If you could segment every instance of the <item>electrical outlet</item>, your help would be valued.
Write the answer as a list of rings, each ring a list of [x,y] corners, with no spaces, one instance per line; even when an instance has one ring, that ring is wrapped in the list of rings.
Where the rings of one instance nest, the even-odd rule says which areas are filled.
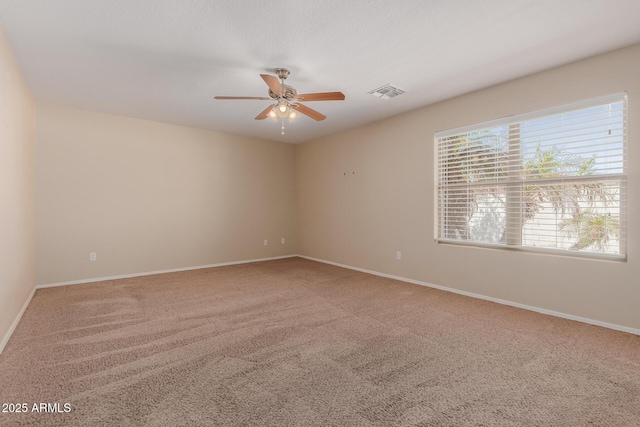
[[[264,241],[264,246],[268,246],[268,241],[266,238]]]
[[[283,236],[281,239],[281,244],[285,245],[283,244],[285,244],[285,239]]]
[[[93,262],[97,260],[97,256],[96,252],[91,252],[89,255],[89,259],[92,263]]]
[[[396,258],[397,260],[401,260],[401,251],[397,251],[396,254]]]

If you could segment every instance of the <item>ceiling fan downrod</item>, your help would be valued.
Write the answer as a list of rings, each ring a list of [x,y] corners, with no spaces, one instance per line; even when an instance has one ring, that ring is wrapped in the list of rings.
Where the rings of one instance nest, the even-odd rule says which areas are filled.
[[[275,70],[277,75],[281,80],[281,84],[284,84],[284,80],[289,76],[290,72],[288,69],[284,68],[278,68]]]

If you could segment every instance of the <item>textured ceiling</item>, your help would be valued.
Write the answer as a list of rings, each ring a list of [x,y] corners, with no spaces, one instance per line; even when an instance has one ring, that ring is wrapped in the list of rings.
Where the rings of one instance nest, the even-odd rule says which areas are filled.
[[[265,1],[203,0],[0,0],[0,23],[6,33],[36,99],[86,109],[289,142],[301,142],[410,110],[424,105],[640,41],[640,0],[372,0],[360,1],[331,0],[317,1],[291,0]],[[214,95],[266,96],[268,90],[259,73],[272,73],[276,67],[288,67],[292,73],[287,82],[300,92],[343,91],[346,101],[312,102],[306,104],[329,116],[321,123],[303,116],[287,126],[285,137],[281,136],[279,125],[268,120],[253,120],[270,101],[214,101]],[[407,93],[387,101],[366,93],[389,82]]]

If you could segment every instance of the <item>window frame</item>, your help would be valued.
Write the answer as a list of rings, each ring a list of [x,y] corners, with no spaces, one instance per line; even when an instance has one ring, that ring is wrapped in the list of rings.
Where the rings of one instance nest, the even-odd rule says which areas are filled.
[[[627,261],[627,236],[628,136],[627,122],[628,110],[628,96],[626,91],[605,96],[526,113],[459,127],[434,133],[434,239],[437,244],[446,244],[476,247],[580,257],[623,261]],[[445,209],[441,192],[443,188],[450,190],[456,186],[442,186],[440,176],[441,169],[440,160],[441,141],[446,138],[506,126],[508,126],[508,136],[509,166],[507,170],[507,178],[503,180],[496,179],[494,185],[505,184],[505,243],[492,243],[448,238],[445,233],[447,217],[444,213]],[[520,127],[523,122],[618,103],[622,103],[622,173],[606,173],[588,176],[567,176],[560,178],[528,180],[520,177],[521,165],[516,168],[510,167],[513,160],[512,153],[512,132],[517,132],[517,150],[520,150]],[[521,186],[545,181],[549,183],[584,182],[595,181],[602,182],[619,181],[619,232],[619,253],[615,254],[556,248],[529,246],[523,245],[522,228],[526,225],[522,221],[521,216],[513,213],[514,208],[508,206],[517,206],[516,213],[522,210],[523,191],[513,192],[506,189],[512,186]],[[466,187],[488,185],[491,183],[473,182]],[[522,162],[519,151],[517,151],[518,161]],[[514,193],[518,198],[514,204],[513,201]],[[513,226],[517,220],[518,227]]]

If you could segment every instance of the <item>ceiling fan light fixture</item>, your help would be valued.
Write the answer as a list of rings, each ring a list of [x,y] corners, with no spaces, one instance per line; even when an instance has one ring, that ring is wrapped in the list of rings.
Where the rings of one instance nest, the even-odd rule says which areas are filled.
[[[267,117],[268,117],[275,122],[277,121],[278,117],[275,106],[267,113]]]
[[[276,109],[276,113],[278,117],[284,118],[288,116],[290,111],[289,105],[286,101],[282,101],[277,104]]]
[[[297,119],[298,117],[298,113],[294,110],[292,109],[289,114],[289,121],[291,122]]]

